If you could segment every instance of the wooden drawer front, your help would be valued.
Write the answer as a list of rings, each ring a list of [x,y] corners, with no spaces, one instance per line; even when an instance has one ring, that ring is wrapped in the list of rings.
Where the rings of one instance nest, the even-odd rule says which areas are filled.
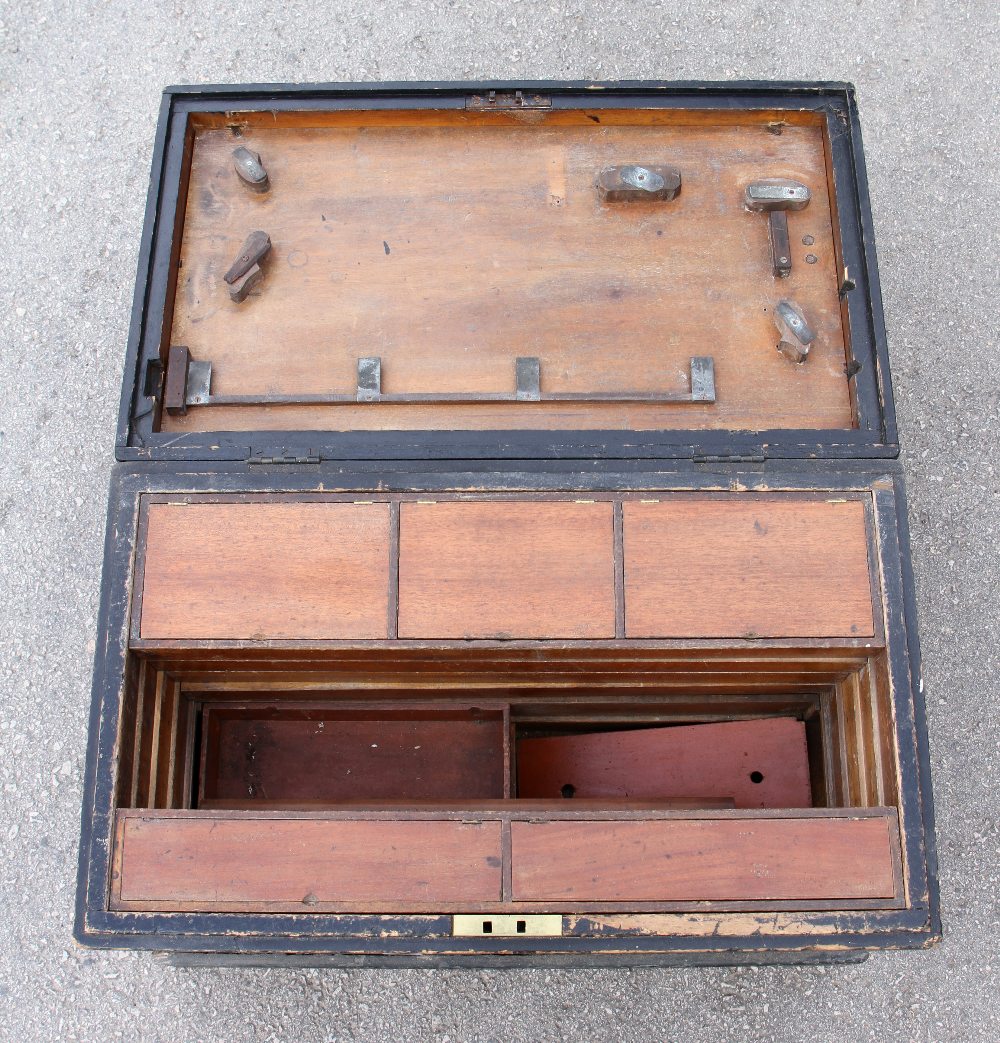
[[[514,901],[627,902],[890,899],[896,895],[889,818],[682,819],[620,822],[595,821],[512,822],[512,884]]]
[[[145,639],[372,639],[388,637],[389,565],[389,506],[385,504],[310,503],[153,504],[149,506],[143,581],[140,636]]]
[[[501,893],[501,827],[499,822],[311,820],[271,818],[188,818],[150,815],[120,818],[120,866],[116,899],[120,908],[139,903],[167,908],[204,910],[249,908],[310,912],[327,908],[367,906],[370,912],[385,904],[472,903],[498,901]]]
[[[626,631],[628,638],[861,637],[874,635],[865,512],[861,501],[838,502],[741,498],[737,500],[679,497],[655,503],[626,502],[623,507]]]
[[[607,503],[539,502],[441,502],[433,504],[405,503],[400,506],[399,638],[592,639],[615,638],[615,615],[613,504]]]

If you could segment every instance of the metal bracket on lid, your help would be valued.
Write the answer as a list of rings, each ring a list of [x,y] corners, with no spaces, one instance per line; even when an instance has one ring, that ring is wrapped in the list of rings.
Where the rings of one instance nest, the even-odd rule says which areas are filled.
[[[541,363],[537,357],[517,357],[515,364],[515,389],[511,392],[383,392],[382,387],[382,361],[380,357],[362,357],[357,360],[357,386],[354,394],[211,394],[212,363],[193,360],[187,347],[172,346],[169,354],[165,407],[169,413],[183,415],[189,406],[326,406],[368,404],[440,404],[598,402],[650,403],[656,404],[714,403],[716,399],[714,360],[712,356],[696,356],[689,359],[690,390],[686,392],[664,392],[643,390],[546,392],[541,389]]]
[[[189,406],[210,404],[211,399],[210,391],[212,371],[212,362],[193,360],[187,347],[174,345],[169,349],[164,390],[164,408],[170,415],[185,415]]]
[[[537,401],[541,400],[540,381],[540,360],[535,357],[520,357],[516,359],[515,376],[516,386],[515,397],[518,401]]]
[[[817,337],[800,308],[793,301],[783,300],[777,304],[774,315],[774,321],[781,337],[776,349],[792,361],[799,364],[805,362],[808,356],[810,347]]]
[[[633,164],[606,168],[598,173],[597,184],[599,198],[605,202],[664,201],[672,200],[680,193],[682,181],[681,171],[675,167],[660,165],[645,166]]]
[[[769,237],[773,275],[778,278],[787,278],[792,270],[792,259],[787,217],[787,211],[803,210],[809,204],[811,197],[810,189],[802,183],[786,178],[765,178],[750,183],[745,188],[744,205],[750,212],[767,212],[769,221]]]
[[[357,393],[356,398],[358,402],[377,401],[381,396],[381,357],[362,357],[357,360]]]
[[[240,146],[234,150],[232,155],[235,171],[243,183],[252,190],[258,193],[266,193],[269,189],[270,185],[268,172],[262,164],[260,155],[244,146]]]
[[[714,403],[716,399],[716,393],[714,367],[714,358],[710,356],[691,357],[691,401]]]

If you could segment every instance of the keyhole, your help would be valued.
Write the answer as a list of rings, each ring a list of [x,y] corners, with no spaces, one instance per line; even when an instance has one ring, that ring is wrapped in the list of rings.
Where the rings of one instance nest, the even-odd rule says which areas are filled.
[[[563,798],[572,798],[575,794],[575,786],[568,783],[561,786],[561,794]]]

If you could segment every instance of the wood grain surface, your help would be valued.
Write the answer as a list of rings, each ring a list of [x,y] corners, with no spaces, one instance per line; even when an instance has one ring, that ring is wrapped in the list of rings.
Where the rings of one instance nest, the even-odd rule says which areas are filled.
[[[305,912],[361,903],[484,902],[500,898],[501,872],[500,824],[495,822],[425,821],[368,821],[290,820],[278,818],[177,818],[149,816],[125,818],[121,823],[118,904],[147,903],[206,910],[237,907],[282,908]]]
[[[716,404],[530,404],[192,408],[185,416],[163,417],[164,431],[283,428],[331,429],[846,428],[853,426],[823,130],[816,118],[788,119],[780,136],[767,130],[773,114],[638,113],[474,117],[463,113],[333,115],[321,121],[284,116],[246,122],[239,140],[226,127],[203,127],[195,137],[169,343],[187,345],[195,358],[212,361],[214,393],[352,393],[358,356],[381,356],[385,392],[511,391],[517,355],[540,358],[543,391],[631,390],[685,392],[691,355],[714,356],[719,396]],[[802,180],[813,192],[808,209],[788,215],[794,264],[790,279],[772,277],[766,214],[748,214],[741,199],[747,182],[772,175]],[[595,186],[600,169],[624,163],[676,165],[684,178],[679,198],[665,203],[601,204]],[[231,302],[222,278],[247,233],[265,230],[273,242],[260,287],[242,304]],[[818,334],[807,363],[798,367],[777,354],[772,310],[784,296],[796,301]],[[273,185],[266,195],[247,190],[233,170],[231,154],[238,143],[260,153]]]
[[[615,616],[612,503],[604,502],[470,502],[405,503],[400,506],[399,638],[569,638],[584,639],[615,638]]]
[[[503,714],[478,715],[440,712],[439,719],[408,717],[405,712],[346,716],[333,710],[276,709],[206,710],[203,728],[207,745],[203,796],[208,799],[240,799],[251,809],[261,801],[292,801],[299,799],[324,801],[381,800],[412,801],[503,798],[504,794]]]
[[[572,798],[650,799],[692,797],[732,798],[737,808],[804,808],[812,805],[804,723],[789,717],[755,720],[616,731],[604,731],[539,738],[521,738],[517,744],[517,795],[522,798],[558,798],[566,786],[572,787]]]
[[[153,504],[149,505],[142,589],[141,634],[142,638],[209,639],[374,639],[387,637],[389,570],[389,505],[303,502],[229,504]]]
[[[805,501],[743,498],[729,500],[678,496],[653,503],[630,501],[624,504],[624,541],[626,636],[632,638],[732,637],[863,637],[875,634],[864,506],[860,501]]]
[[[512,895],[515,901],[700,901],[873,899],[894,897],[895,885],[889,819],[881,818],[827,818],[721,819],[620,822],[512,822]]]

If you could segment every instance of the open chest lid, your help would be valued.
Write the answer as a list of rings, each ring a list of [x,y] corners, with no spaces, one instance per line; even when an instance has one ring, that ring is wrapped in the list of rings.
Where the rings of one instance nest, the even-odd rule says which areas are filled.
[[[864,165],[853,88],[844,84],[489,83],[169,88],[161,108],[130,335],[117,444],[119,460],[282,461],[448,459],[724,459],[885,457],[897,455],[896,435]]]

